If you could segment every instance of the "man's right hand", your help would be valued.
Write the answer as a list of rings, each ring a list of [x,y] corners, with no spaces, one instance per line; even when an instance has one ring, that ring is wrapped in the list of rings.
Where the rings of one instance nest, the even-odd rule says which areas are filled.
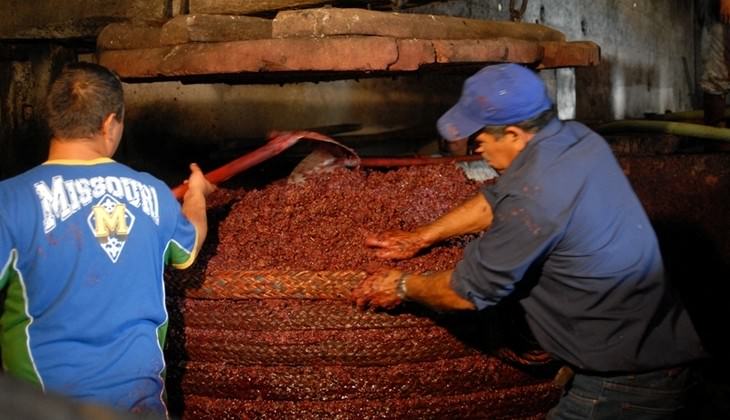
[[[194,253],[198,254],[207,235],[208,228],[207,223],[206,196],[217,188],[206,179],[203,173],[197,164],[193,163],[190,166],[191,174],[186,182],[188,188],[183,198],[182,208],[182,212],[195,227],[197,234],[197,238]]]
[[[205,177],[202,171],[196,163],[191,163],[190,166],[191,173],[186,183],[188,187],[188,191],[198,192],[202,194],[203,196],[207,196],[215,190],[216,186],[209,182]]]
[[[351,298],[361,310],[368,308],[375,310],[380,309],[390,310],[401,304],[401,299],[397,293],[398,282],[404,273],[397,270],[382,270],[369,276],[364,280],[352,291]]]
[[[414,256],[422,249],[430,245],[426,239],[419,232],[410,232],[395,230],[367,236],[365,242],[368,247],[379,248],[375,253],[378,258],[394,260],[398,260],[410,258]]]

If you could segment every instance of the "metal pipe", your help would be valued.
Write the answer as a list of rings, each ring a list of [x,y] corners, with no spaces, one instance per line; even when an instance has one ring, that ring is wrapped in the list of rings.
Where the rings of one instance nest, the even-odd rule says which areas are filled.
[[[704,110],[689,110],[691,111],[670,112],[662,114],[656,113],[645,113],[645,117],[650,120],[675,121],[684,121],[693,120],[702,121],[704,117]],[[724,114],[724,118],[730,118],[730,108],[726,108]]]

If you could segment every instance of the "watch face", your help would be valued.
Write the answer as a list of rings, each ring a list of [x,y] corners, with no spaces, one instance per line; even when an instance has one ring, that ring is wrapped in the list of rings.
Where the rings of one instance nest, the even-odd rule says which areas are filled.
[[[406,300],[407,295],[406,280],[407,275],[404,272],[398,280],[397,279],[396,288],[396,294],[398,298],[402,300]]]

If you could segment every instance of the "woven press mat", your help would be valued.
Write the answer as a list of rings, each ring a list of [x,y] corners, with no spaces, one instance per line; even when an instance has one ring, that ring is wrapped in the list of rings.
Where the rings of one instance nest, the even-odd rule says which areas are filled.
[[[418,218],[403,224],[401,215],[389,212],[387,194],[370,188],[359,173],[334,174],[313,186],[276,184],[254,192],[223,191],[224,199],[216,197],[210,212],[211,238],[201,254],[201,260],[190,270],[169,273],[167,284],[170,321],[166,352],[168,359],[167,381],[171,412],[186,419],[283,418],[394,418],[541,418],[557,401],[560,390],[553,382],[547,356],[538,350],[521,348],[505,318],[482,313],[435,313],[409,303],[391,312],[360,311],[349,299],[351,290],[365,277],[372,260],[359,237],[336,249],[330,245],[312,244],[310,250],[303,250],[299,239],[314,236],[309,230],[375,228],[369,220],[356,219],[362,205],[377,205],[381,212],[372,223],[383,224],[382,213],[404,230],[435,216],[417,208]],[[460,189],[453,182],[467,184],[459,171],[447,167],[402,169],[399,178],[435,189],[448,186],[450,196]],[[424,266],[454,266],[467,239],[458,240],[402,264],[415,271]],[[403,190],[422,196],[423,190],[402,185],[401,191],[392,194],[402,203],[412,201]],[[311,212],[325,209],[339,214],[337,227],[324,216],[315,221]],[[301,226],[289,208],[295,202],[309,223]],[[478,188],[470,184],[451,200],[463,200]],[[369,191],[379,198],[348,197],[346,191]],[[388,174],[377,174],[375,180],[387,190],[395,188],[382,180]],[[335,189],[346,184],[353,188],[334,192],[322,191],[322,184]],[[266,240],[268,248],[249,249],[253,242]],[[434,193],[428,198],[432,203],[444,197]],[[333,193],[342,207],[329,202]],[[312,196],[304,196],[302,190],[313,189]],[[433,211],[442,213],[452,202]],[[328,231],[326,236],[338,236],[338,232]],[[351,257],[342,262],[340,252]],[[351,270],[337,268],[351,263]],[[318,264],[335,268],[324,271]],[[278,235],[286,230],[292,237]]]

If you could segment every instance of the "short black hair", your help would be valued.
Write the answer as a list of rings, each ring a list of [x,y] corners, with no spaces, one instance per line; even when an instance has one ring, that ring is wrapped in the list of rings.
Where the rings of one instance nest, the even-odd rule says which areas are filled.
[[[508,126],[516,126],[528,132],[534,133],[542,129],[557,116],[557,111],[554,105],[535,117],[524,121],[512,124],[502,125],[486,126],[482,129],[473,135],[474,137],[483,132],[493,135],[496,137],[500,137],[504,134],[505,130]]]
[[[67,65],[52,84],[46,102],[46,109],[48,125],[55,138],[85,138],[92,137],[101,131],[104,120],[111,114],[115,114],[115,118],[121,122],[123,118],[124,108],[123,88],[120,80],[111,70],[96,64],[83,62]]]

